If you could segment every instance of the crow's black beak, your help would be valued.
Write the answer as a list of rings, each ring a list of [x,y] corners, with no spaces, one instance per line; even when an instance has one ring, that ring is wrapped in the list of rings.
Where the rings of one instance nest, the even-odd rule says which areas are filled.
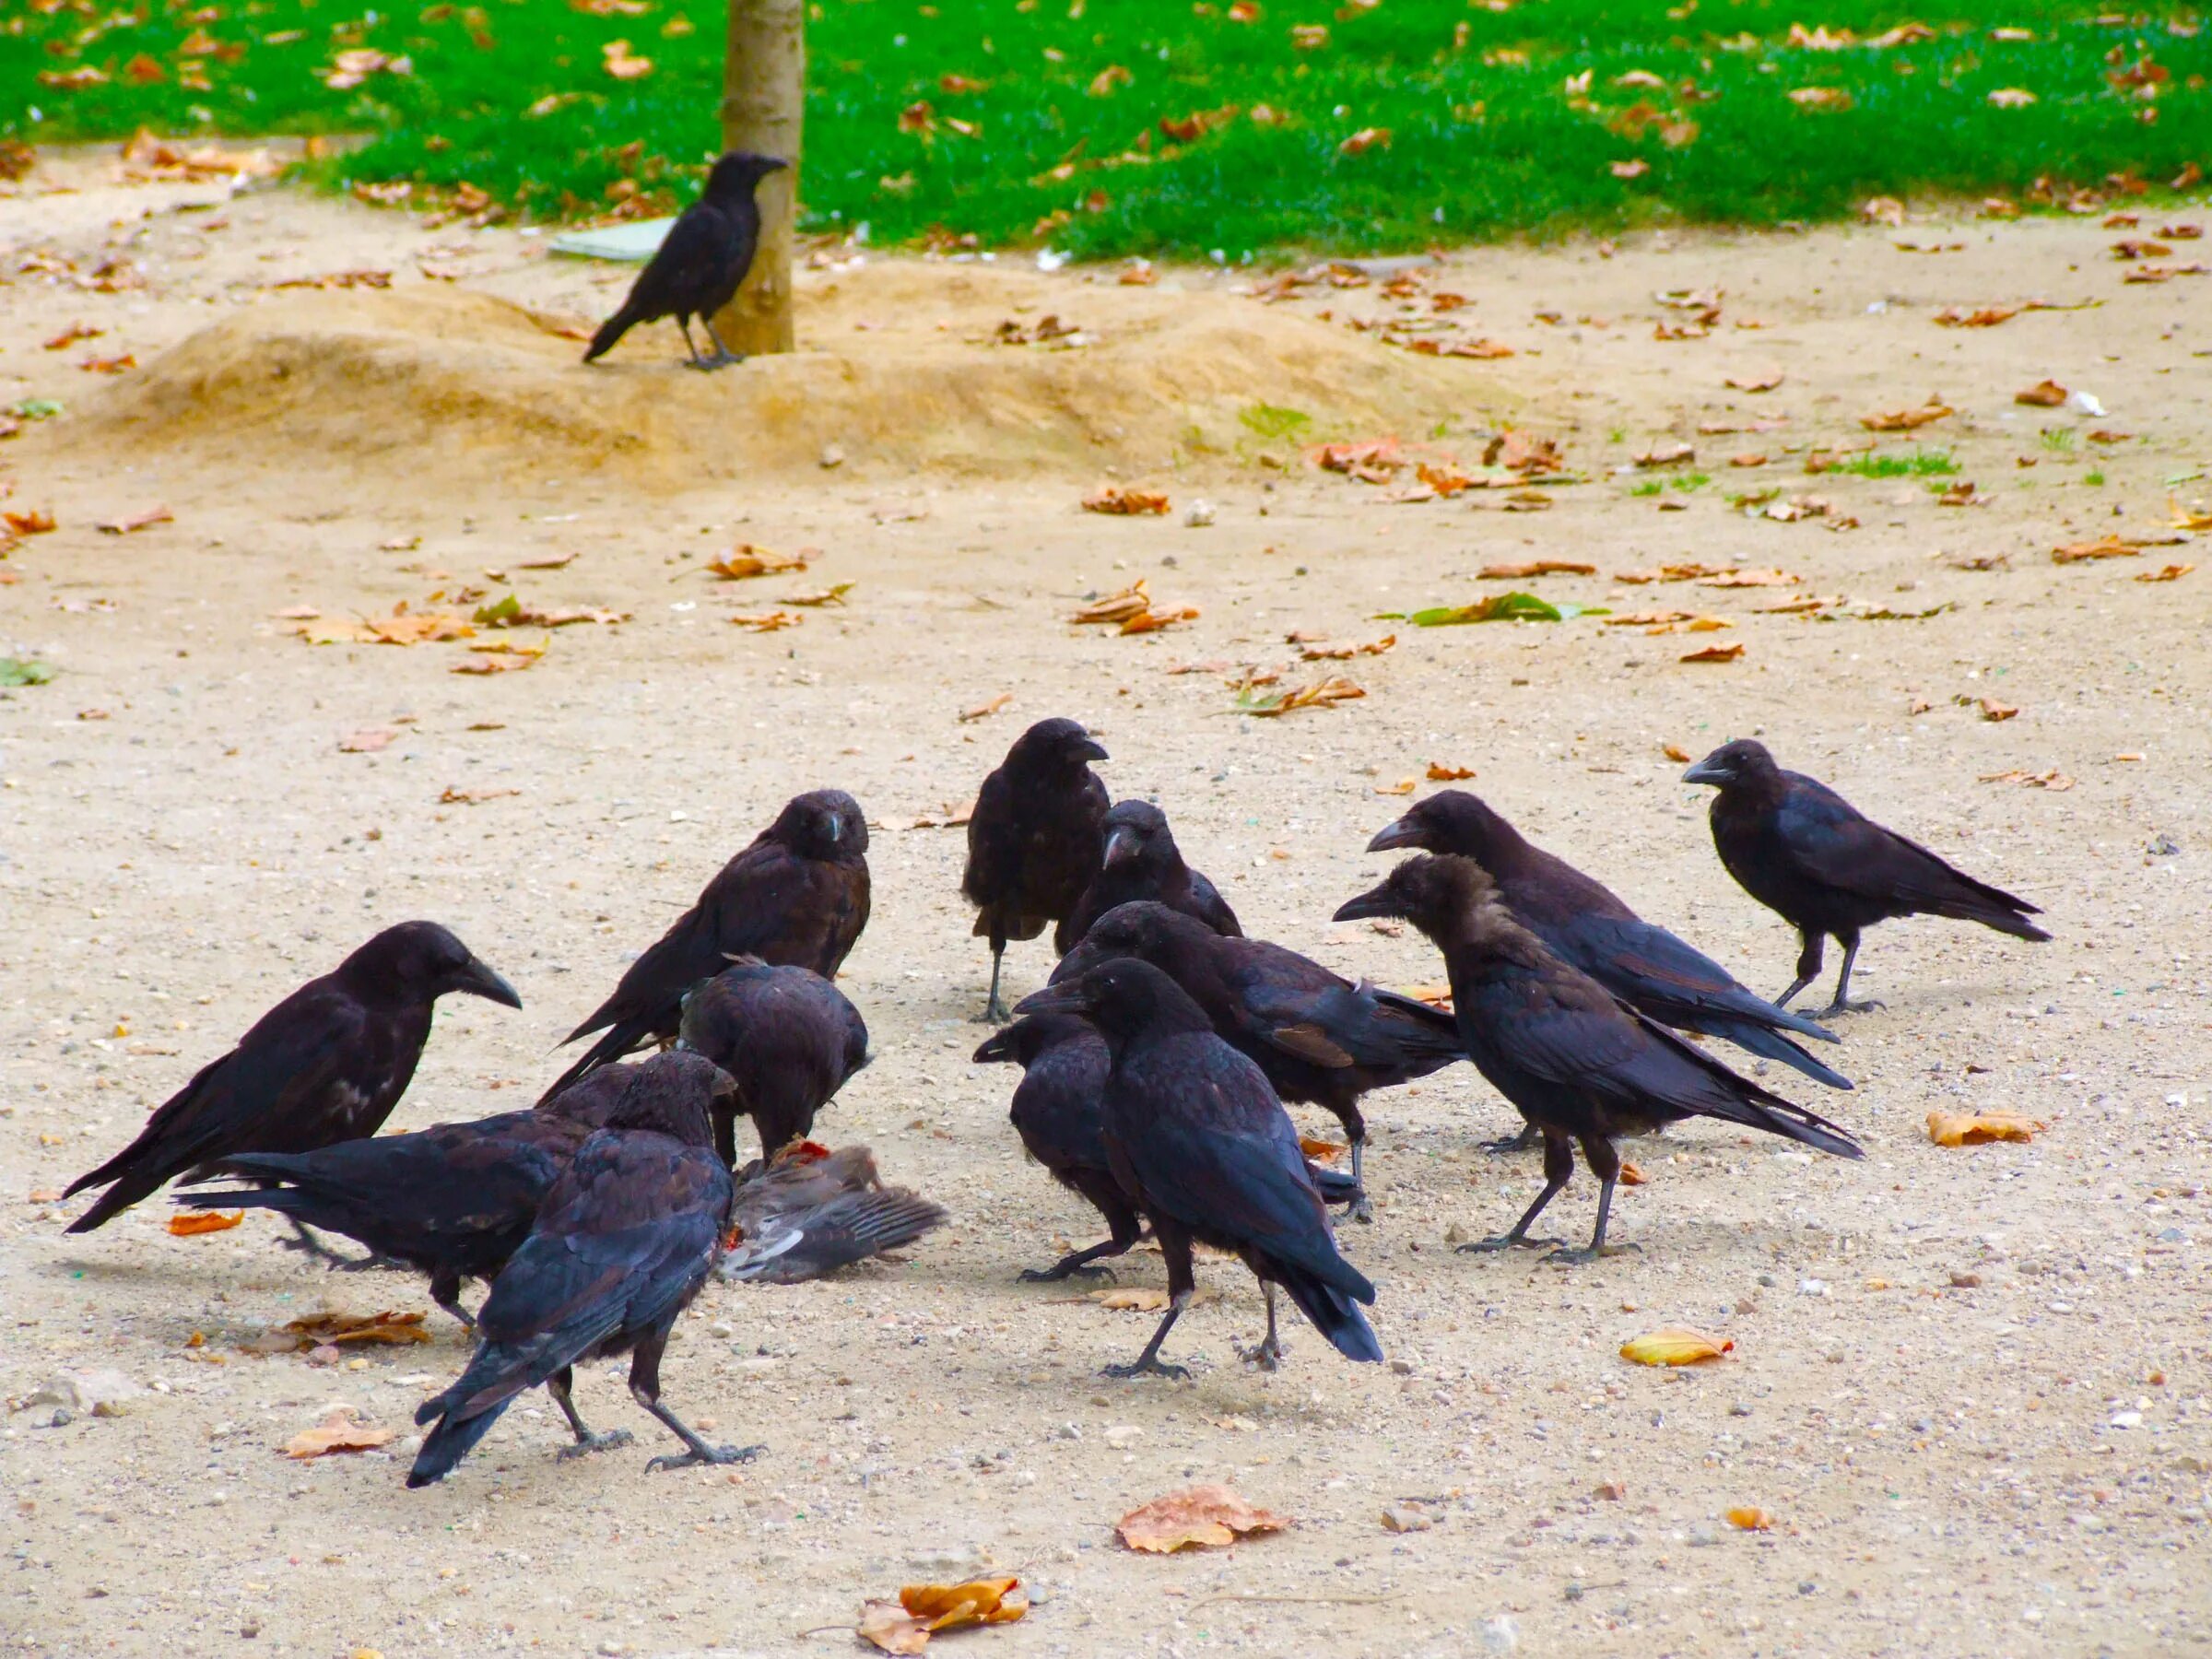
[[[1112,867],[1135,858],[1139,850],[1139,837],[1135,831],[1124,826],[1117,826],[1109,835],[1104,844],[1102,859],[1103,867]]]
[[[450,988],[455,991],[477,995],[516,1009],[523,1008],[522,999],[507,980],[473,955],[453,981]]]
[[[1076,756],[1086,761],[1105,761],[1111,759],[1111,756],[1095,738],[1085,736],[1075,747]]]
[[[1334,913],[1333,921],[1347,921],[1382,917],[1394,917],[1404,914],[1385,888],[1379,887],[1347,901]]]
[[[1014,1011],[1017,1016],[1049,1014],[1088,1014],[1090,1010],[1090,1004],[1078,981],[1071,981],[1060,984],[1051,985],[1032,994],[1016,1005]]]
[[[762,172],[767,173],[788,170],[792,164],[787,160],[780,158],[768,157],[762,159]]]
[[[1681,782],[1693,784],[1724,785],[1732,781],[1732,776],[1724,766],[1716,764],[1711,756],[1686,770],[1682,775]]]
[[[1376,834],[1369,842],[1366,850],[1371,853],[1379,853],[1422,846],[1421,830],[1409,814],[1395,820]]]
[[[982,1042],[971,1057],[973,1064],[1008,1063],[1018,1060],[1011,1027],[992,1035]]]

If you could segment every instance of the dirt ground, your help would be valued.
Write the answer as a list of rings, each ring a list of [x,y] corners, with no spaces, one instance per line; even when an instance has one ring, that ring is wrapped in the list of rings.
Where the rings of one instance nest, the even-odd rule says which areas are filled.
[[[380,306],[488,296],[557,316],[602,314],[627,274],[545,258],[538,239],[221,184],[115,182],[106,162],[34,177],[0,204],[0,397],[68,406],[0,447],[8,512],[53,512],[0,562],[0,655],[36,656],[52,682],[0,694],[0,1634],[25,1654],[845,1652],[866,1596],[987,1569],[1020,1574],[1037,1605],[1016,1625],[941,1638],[948,1652],[1095,1654],[2170,1654],[2211,1638],[2205,861],[2207,571],[2136,580],[2200,559],[2169,501],[2204,505],[2212,278],[2132,284],[2097,221],[1980,222],[1478,251],[1422,268],[1401,312],[1379,281],[1274,305],[1253,272],[1162,272],[1150,288],[1113,274],[889,261],[809,271],[805,340],[834,377],[922,348],[869,337],[877,302],[943,357],[1051,311],[1097,332],[1093,351],[1168,312],[1357,347],[1341,407],[1310,393],[1312,430],[1192,439],[1163,400],[1156,429],[1071,440],[1047,409],[1034,453],[1000,441],[924,467],[888,437],[751,465],[746,420],[689,487],[650,457],[589,447],[484,405],[409,426],[403,368],[359,375],[359,448],[255,420],[250,382],[231,372],[176,433],[146,417],[194,402],[164,351],[282,306],[298,361],[363,292],[265,285],[368,268],[395,272]],[[1859,1164],[1695,1125],[1632,1147],[1614,1233],[1643,1253],[1569,1269],[1454,1252],[1503,1226],[1536,1184],[1534,1161],[1486,1156],[1504,1107],[1464,1067],[1369,1100],[1377,1222],[1346,1229],[1347,1252],[1382,1288],[1375,1321],[1390,1362],[1353,1367],[1300,1327],[1279,1373],[1246,1370],[1230,1345],[1257,1335],[1257,1288],[1240,1267],[1202,1263],[1200,1306],[1171,1339],[1190,1382],[1107,1382],[1151,1316],[1111,1310],[1018,1270],[1094,1235],[1096,1218],[1025,1161],[1005,1118],[1012,1073],[971,1065],[987,963],[957,889],[963,838],[942,827],[1022,724],[1053,712],[1101,733],[1115,792],[1167,809],[1254,933],[1401,985],[1441,978],[1412,935],[1331,923],[1383,862],[1363,853],[1430,763],[1475,769],[1477,789],[1545,842],[1771,992],[1789,980],[1795,941],[1732,885],[1667,748],[1759,735],[1877,816],[2034,900],[2057,937],[2035,947],[1962,924],[1877,929],[1839,1060],[1850,1096],[1768,1076],[1864,1137]],[[522,989],[522,1012],[448,1006],[396,1128],[509,1110],[558,1065],[550,1045],[791,793],[850,787],[870,809],[877,910],[844,982],[880,1055],[824,1114],[820,1136],[865,1142],[955,1218],[902,1263],[796,1289],[711,1286],[678,1331],[667,1397],[720,1437],[767,1443],[744,1469],[646,1475],[654,1429],[599,1371],[579,1406],[638,1447],[572,1464],[555,1412],[529,1400],[443,1486],[402,1483],[415,1406],[463,1363],[456,1328],[328,1365],[246,1351],[255,1333],[320,1309],[429,1306],[417,1282],[326,1275],[274,1248],[277,1229],[186,1239],[152,1201],[100,1232],[65,1239],[56,1194],[271,1003],[380,926],[426,914],[448,923]],[[280,612],[463,611],[504,571],[530,604],[630,614],[561,629],[524,674],[455,675],[467,646],[313,645]],[[1317,470],[1300,452],[1314,437],[1371,438],[1376,386],[1402,373],[1397,437],[1481,473],[1487,437],[1506,412],[1557,441],[1574,481],[1426,499],[1407,466],[1382,483]],[[1192,1481],[1226,1480],[1296,1524],[1230,1550],[1134,1555],[1112,1530],[1124,1512]],[[1921,478],[1806,475],[1809,453],[1873,440],[1859,418],[1932,398],[1956,411],[1915,435],[1957,458],[1974,504],[1949,507]],[[1682,611],[1731,625],[1700,633],[1574,621],[1418,629],[1370,618],[1510,586],[1630,613]],[[747,375],[703,381],[673,364],[672,331],[626,345],[608,383],[754,410]],[[1197,618],[1147,638],[1065,622],[1085,596],[1139,578]],[[1340,672],[1366,696],[1258,720],[1231,712],[1240,665],[1281,674],[1274,690]],[[1462,362],[1375,343],[1347,319],[1463,323],[1515,355]],[[294,1462],[277,1449],[336,1401],[397,1433],[383,1451]],[[1633,1366],[1617,1349],[1645,1330],[1689,1323],[1734,1341],[1726,1359],[1694,1371]],[[1929,1144],[1930,1110],[2004,1110],[2046,1126],[2027,1145]],[[720,583],[699,572],[739,543],[820,550],[805,575]],[[116,1416],[26,1403],[64,1372],[120,1371]],[[1782,570],[1794,583],[1711,589],[1621,574],[1672,563]],[[1165,489],[1163,517],[1080,512],[1109,471]],[[555,334],[528,374],[596,407]],[[1594,564],[1595,575],[1481,580],[1485,566],[1544,558]],[[1700,314],[1655,296],[1712,290],[1722,310],[1702,338],[1655,338]],[[1936,312],[2045,300],[1997,326],[1941,328]],[[2046,377],[2106,412],[2015,405]],[[2123,557],[2054,563],[2053,549],[2118,535]],[[1288,634],[1381,653],[1307,663]],[[1587,1227],[1583,1176],[1560,1197],[1556,1230]],[[1042,982],[1041,946],[1015,948],[1017,993]],[[1640,472],[1632,458],[1674,441],[1696,460]],[[165,506],[171,520],[121,535],[95,526]],[[782,608],[800,625],[762,633],[727,620]],[[793,606],[810,588],[851,582],[841,607]],[[1726,664],[1678,660],[1715,641],[1745,647]],[[1130,1260],[1124,1286],[1159,1283],[1156,1256]]]

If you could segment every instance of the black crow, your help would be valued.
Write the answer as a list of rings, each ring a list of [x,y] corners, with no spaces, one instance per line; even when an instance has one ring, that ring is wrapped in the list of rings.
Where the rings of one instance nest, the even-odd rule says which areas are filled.
[[[716,1270],[725,1279],[782,1284],[804,1282],[913,1242],[948,1218],[944,1208],[908,1189],[884,1186],[869,1148],[858,1146],[830,1152],[805,1142],[786,1147],[738,1183],[734,1214],[734,1240]]]
[[[1775,1001],[1785,1006],[1821,971],[1826,935],[1843,946],[1843,960],[1830,1014],[1882,1006],[1878,1002],[1852,1003],[1846,994],[1862,929],[1877,922],[1920,913],[1968,920],[2029,941],[2047,941],[2052,935],[2024,918],[2041,913],[2037,906],[1965,875],[1925,848],[1866,818],[1827,786],[1807,776],[1781,770],[1762,743],[1747,739],[1724,744],[1684,773],[1684,782],[1717,786],[1709,817],[1722,863],[1744,888],[1798,929],[1803,944],[1795,980]]]
[[[1072,912],[1055,929],[1055,948],[1064,956],[1105,912],[1126,901],[1153,900],[1195,918],[1218,934],[1239,937],[1242,933],[1236,915],[1210,880],[1185,865],[1162,810],[1139,799],[1117,802],[1105,817],[1102,866]]]
[[[582,1421],[571,1396],[574,1365],[630,1351],[629,1387],[634,1400],[685,1442],[683,1456],[653,1458],[648,1470],[743,1461],[761,1449],[711,1446],[660,1403],[659,1365],[676,1318],[701,1288],[721,1253],[733,1211],[734,1179],[713,1150],[708,1088],[647,1088],[631,1087],[605,1124],[586,1140],[549,1191],[527,1237],[498,1276],[477,1316],[478,1347],[460,1379],[419,1407],[415,1420],[430,1428],[406,1480],[411,1488],[440,1480],[475,1446],[517,1394],[543,1382],[564,1415],[577,1441],[563,1457],[629,1442],[629,1432],[594,1433]],[[676,1056],[679,1071],[697,1077],[713,1069],[696,1056]]]
[[[1261,1279],[1269,1315],[1265,1338],[1242,1357],[1271,1371],[1280,1359],[1274,1291],[1278,1283],[1340,1354],[1358,1361],[1380,1361],[1382,1352],[1359,1304],[1374,1302],[1374,1286],[1338,1253],[1323,1200],[1290,1121],[1260,1068],[1217,1035],[1206,1014],[1171,977],[1147,962],[1122,957],[1031,995],[1017,1010],[1029,1015],[1080,1014],[1100,1028],[1112,1056],[1104,1095],[1103,1137],[1112,1171],[1151,1222],[1168,1267],[1171,1308],[1135,1363],[1106,1367],[1108,1376],[1189,1374],[1159,1359],[1159,1348],[1194,1293],[1194,1241],[1235,1253]]]
[[[108,1190],[67,1231],[91,1231],[171,1180],[227,1156],[249,1152],[299,1153],[375,1134],[405,1094],[429,1033],[434,1002],[447,993],[467,993],[519,1008],[522,1003],[512,986],[440,924],[418,920],[386,929],[359,947],[329,974],[310,982],[266,1013],[227,1054],[208,1065],[158,1110],[130,1146],[70,1184],[66,1196],[108,1182]],[[301,1248],[337,1260],[295,1220]]]
[[[1552,953],[1662,1024],[1724,1039],[1754,1053],[1783,1063],[1831,1088],[1851,1088],[1851,1082],[1781,1034],[1785,1030],[1828,1041],[1838,1040],[1810,1019],[1773,1006],[1739,983],[1724,968],[1666,930],[1645,922],[1607,888],[1526,841],[1484,801],[1466,792],[1447,789],[1420,803],[1372,838],[1369,852],[1410,848],[1472,858],[1486,869],[1512,917],[1538,936]]]
[[[1007,1017],[998,995],[1004,949],[1009,940],[1030,940],[1071,913],[1100,871],[1109,803],[1103,783],[1089,770],[1088,761],[1108,759],[1107,752],[1073,719],[1053,718],[1035,724],[1015,741],[1000,767],[984,778],[968,828],[968,861],[962,882],[963,894],[980,908],[972,935],[989,938],[993,958],[991,984],[982,1020],[1002,1021]]]
[[[1351,1213],[1360,1221],[1371,1218],[1363,1186],[1364,1119],[1358,1102],[1364,1092],[1420,1078],[1465,1057],[1453,1018],[1418,1001],[1363,982],[1356,985],[1293,951],[1265,941],[1219,935],[1194,919],[1148,901],[1120,906],[1095,924],[1055,971],[1052,983],[1070,980],[1115,957],[1136,957],[1163,970],[1207,1013],[1218,1033],[1260,1065],[1282,1100],[1318,1104],[1340,1119],[1351,1145],[1353,1182],[1359,1189]]]
[[[566,1088],[596,1067],[654,1041],[677,1036],[685,993],[742,956],[806,968],[831,979],[867,924],[870,906],[867,824],[856,801],[841,790],[820,790],[799,795],[786,805],[773,824],[720,870],[688,911],[625,971],[610,997],[563,1041],[567,1043],[603,1030],[606,1033],[553,1085],[547,1095]]]
[[[700,196],[675,220],[662,243],[639,276],[622,307],[596,330],[583,359],[588,364],[607,353],[632,326],[670,317],[679,322],[692,367],[707,371],[743,359],[727,349],[715,331],[712,318],[732,301],[754,262],[762,226],[755,189],[768,175],[790,166],[781,159],[732,151],[714,161]],[[693,315],[700,320],[716,349],[714,358],[701,358],[688,330]]]
[[[735,1110],[732,1084],[696,1055],[666,1053],[634,1065],[607,1066],[533,1109],[411,1133],[353,1140],[299,1154],[244,1153],[215,1160],[210,1176],[274,1183],[253,1188],[202,1191],[178,1195],[180,1206],[203,1210],[241,1206],[271,1210],[306,1226],[347,1235],[370,1248],[372,1256],[347,1267],[405,1266],[427,1273],[432,1300],[471,1329],[477,1321],[457,1300],[465,1278],[491,1282],[526,1237],[545,1196],[586,1138],[607,1121],[630,1088],[707,1088],[718,1116]]]
[[[742,959],[694,988],[685,999],[679,1030],[681,1045],[704,1055],[729,1075],[735,1087],[735,1114],[752,1118],[766,1158],[811,1133],[817,1113],[868,1059],[868,1032],[859,1011],[829,980],[806,968]],[[736,1165],[733,1118],[724,1114],[716,1119],[717,1145],[726,1162]]]
[[[1636,1246],[1608,1246],[1606,1237],[1613,1190],[1621,1166],[1613,1140],[1695,1116],[1711,1117],[1774,1134],[1831,1154],[1857,1159],[1861,1149],[1841,1128],[1736,1075],[1551,953],[1507,911],[1481,866],[1465,857],[1424,855],[1401,864],[1382,885],[1339,908],[1337,920],[1394,915],[1410,921],[1444,953],[1465,1052],[1486,1078],[1544,1135],[1546,1187],[1509,1233],[1468,1249],[1557,1242],[1529,1240],[1526,1230],[1572,1174],[1574,1141],[1602,1184],[1591,1246],[1553,1253],[1559,1262],[1587,1260]]]

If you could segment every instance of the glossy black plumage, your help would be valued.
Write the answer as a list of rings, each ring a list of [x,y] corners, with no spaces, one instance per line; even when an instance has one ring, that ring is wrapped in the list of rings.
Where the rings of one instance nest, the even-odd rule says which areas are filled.
[[[731,1172],[712,1150],[708,1091],[631,1088],[605,1124],[586,1140],[550,1190],[524,1241],[497,1277],[478,1315],[478,1347],[459,1380],[418,1408],[416,1421],[430,1427],[406,1481],[413,1488],[441,1478],[477,1443],[517,1394],[543,1382],[567,1418],[577,1441],[563,1456],[627,1442],[628,1433],[594,1434],[582,1422],[571,1399],[572,1366],[594,1359],[631,1351],[629,1386],[633,1399],[686,1443],[684,1456],[653,1459],[648,1469],[740,1461],[758,1450],[709,1446],[660,1403],[659,1364],[675,1320],[705,1282],[720,1253],[734,1206]],[[687,1069],[705,1067],[695,1056],[674,1056]]]
[[[387,928],[353,952],[333,972],[302,985],[257,1021],[230,1052],[205,1067],[156,1112],[131,1145],[68,1186],[67,1195],[104,1183],[109,1189],[67,1230],[89,1232],[172,1179],[226,1156],[248,1152],[298,1153],[373,1134],[389,1116],[408,1086],[429,1032],[436,998],[458,991],[520,1007],[516,992],[442,926],[419,920]]]
[[[805,1282],[913,1242],[948,1218],[943,1207],[906,1188],[885,1186],[869,1148],[853,1146],[830,1153],[804,1143],[785,1148],[763,1167],[751,1170],[737,1186],[733,1220],[734,1241],[716,1270],[724,1279],[779,1284]]]
[[[1273,1288],[1278,1284],[1338,1351],[1352,1360],[1378,1361],[1382,1354],[1359,1305],[1374,1301],[1374,1286],[1340,1255],[1295,1129],[1259,1067],[1217,1035],[1206,1014],[1169,975],[1146,961],[1119,957],[1025,999],[1018,1011],[1033,1016],[1080,1014],[1099,1027],[1112,1054],[1101,1114],[1105,1149],[1113,1173],[1152,1224],[1168,1268],[1171,1303],[1167,1315],[1134,1365],[1107,1367],[1109,1375],[1188,1374],[1158,1359],[1159,1348],[1194,1291],[1193,1241],[1234,1253],[1260,1278],[1267,1295],[1266,1338],[1244,1357],[1272,1370],[1280,1354]]]
[[[611,1117],[631,1088],[706,1089],[711,1097],[728,1094],[731,1084],[698,1056],[671,1054],[603,1069],[533,1109],[406,1134],[356,1139],[301,1154],[240,1154],[216,1161],[212,1176],[274,1184],[180,1194],[177,1203],[193,1209],[263,1208],[310,1227],[351,1237],[373,1253],[365,1266],[401,1265],[429,1274],[431,1298],[467,1326],[476,1320],[457,1300],[464,1279],[492,1280],[526,1238],[545,1196],[587,1137]]]
[[[1101,867],[1072,911],[1055,928],[1055,948],[1064,956],[1104,913],[1124,902],[1150,900],[1195,918],[1217,933],[1240,937],[1243,932],[1232,910],[1208,878],[1186,865],[1162,810],[1147,801],[1126,800],[1115,804],[1105,816]]]
[[[1611,890],[1562,860],[1533,845],[1483,801],[1467,792],[1447,789],[1425,800],[1373,838],[1370,852],[1411,848],[1472,858],[1485,868],[1512,918],[1536,935],[1557,958],[1588,974],[1649,1018],[1677,1029],[1724,1039],[1754,1053],[1780,1062],[1832,1088],[1850,1088],[1851,1081],[1791,1041],[1783,1030],[1832,1042],[1836,1038],[1811,1020],[1772,1006],[1735,981],[1724,968],[1668,931],[1644,921]]]
[[[1803,942],[1796,981],[1775,1000],[1785,1005],[1820,972],[1825,936],[1834,936],[1845,951],[1830,1014],[1880,1005],[1849,1001],[1849,982],[1863,928],[1885,920],[1921,913],[1971,921],[2019,938],[2041,942],[2052,935],[2025,918],[2041,913],[2037,906],[1964,874],[1925,848],[1865,818],[1832,790],[1810,777],[1780,769],[1763,745],[1746,738],[1722,746],[1685,773],[1683,781],[1717,787],[1710,816],[1714,842],[1724,865],[1744,888],[1798,929]]]
[[[1032,725],[1013,743],[1001,765],[984,779],[968,825],[968,857],[961,891],[979,909],[972,934],[988,938],[993,955],[992,979],[982,1019],[1006,1019],[998,991],[1006,942],[1030,939],[1072,913],[1100,869],[1109,801],[1104,785],[1089,769],[1089,761],[1108,759],[1106,752],[1076,721],[1053,717]]]
[[[742,957],[802,967],[831,979],[865,928],[870,907],[867,828],[858,803],[846,792],[823,789],[794,797],[773,823],[710,880],[692,907],[629,967],[607,1000],[563,1041],[569,1043],[600,1030],[606,1033],[553,1085],[547,1095],[569,1086],[594,1069],[653,1041],[674,1039],[679,1027],[683,997],[691,988]]]
[[[1619,1159],[1612,1141],[1695,1116],[1711,1117],[1774,1134],[1835,1155],[1858,1158],[1860,1148],[1841,1128],[1729,1070],[1558,958],[1506,911],[1483,868],[1465,857],[1424,855],[1402,863],[1381,886],[1340,907],[1336,919],[1403,916],[1436,944],[1444,956],[1465,1050],[1480,1072],[1545,1136],[1547,1186],[1511,1232],[1475,1249],[1528,1243],[1526,1230],[1572,1172],[1575,1141],[1602,1183],[1595,1230],[1588,1250],[1557,1252],[1564,1261],[1611,1253],[1605,1240]]]
[[[868,1032],[859,1011],[830,981],[806,968],[748,959],[733,964],[694,988],[685,1000],[679,1032],[683,1046],[705,1055],[729,1076],[735,1088],[736,1114],[752,1118],[766,1158],[811,1133],[817,1113],[868,1059]],[[724,1116],[716,1122],[717,1145],[726,1162],[736,1165],[733,1122]]]
[[[1340,1119],[1351,1142],[1354,1182],[1361,1182],[1366,1130],[1358,1101],[1366,1091],[1415,1080],[1465,1057],[1452,1016],[1368,983],[1356,984],[1285,947],[1262,940],[1219,935],[1196,920],[1153,902],[1121,905],[1096,923],[1056,969],[1052,982],[1060,984],[1114,957],[1135,957],[1163,970],[1205,1010],[1218,1033],[1258,1065],[1282,1100],[1318,1104]],[[1367,1207],[1362,1192],[1353,1214],[1365,1219]]]
[[[712,318],[732,301],[754,262],[762,224],[755,192],[761,179],[788,166],[782,159],[732,151],[720,157],[711,168],[701,196],[679,216],[637,278],[623,305],[594,334],[583,359],[588,364],[606,354],[632,326],[667,317],[678,321],[693,367],[708,371],[737,360],[715,333]],[[701,359],[689,333],[689,321],[699,317],[717,349],[715,358]]]

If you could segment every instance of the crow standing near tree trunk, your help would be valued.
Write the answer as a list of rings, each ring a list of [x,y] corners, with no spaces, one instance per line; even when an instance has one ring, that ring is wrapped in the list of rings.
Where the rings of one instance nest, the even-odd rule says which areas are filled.
[[[789,166],[780,158],[733,151],[714,161],[701,196],[674,222],[662,243],[637,279],[624,305],[595,332],[584,357],[587,363],[603,357],[632,326],[670,317],[679,323],[693,368],[708,371],[744,359],[724,344],[713,319],[736,295],[755,262],[763,227],[755,190],[762,179]],[[701,358],[688,326],[696,315],[716,348],[713,358]]]

